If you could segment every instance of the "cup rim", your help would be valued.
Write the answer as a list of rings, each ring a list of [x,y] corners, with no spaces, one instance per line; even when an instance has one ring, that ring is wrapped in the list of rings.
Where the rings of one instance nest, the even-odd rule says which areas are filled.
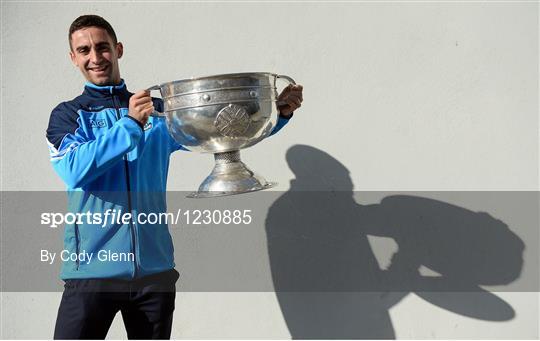
[[[157,86],[161,88],[166,85],[176,84],[180,83],[184,83],[201,80],[207,80],[215,78],[230,77],[239,77],[251,75],[266,76],[270,76],[277,77],[279,74],[268,72],[243,72],[239,73],[229,73],[225,74],[211,75],[199,77],[194,77],[183,79],[167,82],[162,83]]]

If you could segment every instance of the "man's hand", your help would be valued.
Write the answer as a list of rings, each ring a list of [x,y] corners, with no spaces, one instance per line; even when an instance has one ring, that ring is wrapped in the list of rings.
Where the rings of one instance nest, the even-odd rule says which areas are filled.
[[[129,115],[138,121],[144,126],[147,121],[149,116],[153,113],[154,109],[153,103],[150,95],[150,91],[145,90],[141,90],[132,96],[129,101]]]
[[[293,111],[300,107],[303,100],[303,96],[302,93],[303,89],[302,85],[293,85],[291,84],[285,88],[278,97],[278,108],[282,117],[289,118]]]

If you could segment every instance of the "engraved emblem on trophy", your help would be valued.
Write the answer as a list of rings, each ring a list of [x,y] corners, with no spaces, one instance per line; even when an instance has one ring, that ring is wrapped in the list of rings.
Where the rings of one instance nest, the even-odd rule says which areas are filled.
[[[278,117],[276,81],[281,78],[295,85],[294,80],[287,76],[268,73],[236,73],[180,80],[153,86],[147,90],[160,90],[164,105],[164,113],[155,112],[153,116],[165,117],[169,132],[174,139],[190,151],[214,154],[215,162],[213,170],[200,185],[198,191],[192,193],[187,197],[200,198],[222,196],[262,190],[273,187],[276,183],[267,181],[244,164],[240,158],[240,150],[254,145],[268,136],[276,125]]]

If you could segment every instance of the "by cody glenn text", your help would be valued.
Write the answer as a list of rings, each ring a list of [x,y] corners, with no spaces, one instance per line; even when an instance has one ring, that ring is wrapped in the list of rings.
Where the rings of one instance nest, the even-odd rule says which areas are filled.
[[[88,264],[95,261],[102,262],[133,262],[135,259],[134,253],[129,252],[124,253],[120,252],[113,252],[109,250],[101,250],[95,254],[91,252],[82,251],[77,253],[65,249],[60,252],[53,252],[43,249],[41,251],[41,262],[45,262],[52,265],[55,261],[59,260],[64,262],[69,261]]]

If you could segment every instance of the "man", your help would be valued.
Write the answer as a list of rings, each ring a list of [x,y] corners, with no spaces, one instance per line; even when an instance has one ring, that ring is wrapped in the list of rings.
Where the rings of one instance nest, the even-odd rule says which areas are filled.
[[[87,80],[83,93],[74,99],[60,104],[52,111],[47,132],[53,168],[67,185],[70,211],[90,214],[101,213],[103,219],[99,223],[86,221],[66,226],[64,242],[66,253],[79,255],[63,262],[61,277],[66,283],[58,313],[54,335],[56,339],[104,338],[117,312],[121,311],[129,338],[170,338],[175,295],[175,283],[179,276],[174,268],[172,240],[166,224],[139,224],[133,217],[140,212],[164,212],[166,183],[170,153],[184,148],[173,140],[167,130],[165,120],[149,116],[154,110],[163,111],[163,104],[160,99],[152,98],[147,90],[131,94],[120,76],[118,61],[123,55],[123,48],[110,24],[100,16],[86,15],[76,19],[69,28],[70,58]],[[273,134],[283,127],[302,102],[302,86],[289,86],[280,95],[280,117]],[[105,254],[125,255],[115,258],[97,258]],[[127,212],[133,214],[131,218],[124,220]]]

